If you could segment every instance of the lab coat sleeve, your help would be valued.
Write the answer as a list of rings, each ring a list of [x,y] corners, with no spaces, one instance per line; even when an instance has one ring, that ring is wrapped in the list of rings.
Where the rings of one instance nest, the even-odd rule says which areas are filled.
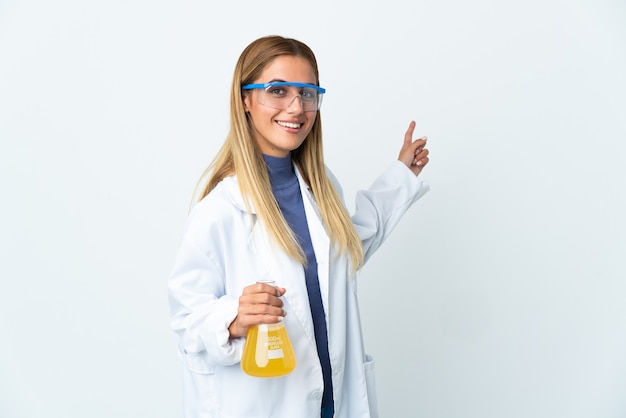
[[[407,210],[414,203],[429,190],[429,185],[415,174],[401,162],[396,159],[373,183],[369,189],[359,191],[356,196],[355,203],[355,211],[352,217],[352,221],[363,244],[365,255],[365,262],[376,251],[389,235]]]
[[[168,282],[169,292],[169,302],[171,313],[171,326],[180,338],[180,352],[183,357],[201,357],[210,365],[231,365],[240,361],[244,340],[240,338],[229,339],[228,327],[237,315],[238,300],[224,293],[224,269],[220,266],[219,257],[214,254],[219,248],[211,248],[206,237],[216,233],[210,229],[210,223],[206,221],[207,216],[191,216],[178,253]]]

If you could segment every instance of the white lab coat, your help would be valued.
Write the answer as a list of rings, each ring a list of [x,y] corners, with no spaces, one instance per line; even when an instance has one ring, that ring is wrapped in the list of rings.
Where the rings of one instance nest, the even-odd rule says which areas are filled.
[[[183,363],[183,403],[186,418],[245,418],[266,417],[289,418],[319,418],[323,388],[322,371],[317,353],[303,267],[277,248],[259,222],[248,214],[238,187],[236,176],[226,178],[192,209],[169,282],[169,293],[172,318],[171,325],[180,338],[179,352]],[[318,266],[319,281],[326,317],[334,393],[335,418],[378,417],[374,378],[374,360],[365,353],[356,294],[356,281],[351,275],[348,258],[336,254],[324,228],[314,198],[298,172],[305,210]],[[284,322],[296,354],[297,366],[291,374],[275,378],[258,378],[245,375],[239,366],[245,338],[229,339],[228,327],[237,315],[238,299],[244,287],[262,279],[270,279],[287,290],[282,298],[286,314]],[[367,190],[357,193],[355,214],[351,218],[362,241],[367,258],[379,247],[411,204],[428,191],[429,186],[397,160]]]

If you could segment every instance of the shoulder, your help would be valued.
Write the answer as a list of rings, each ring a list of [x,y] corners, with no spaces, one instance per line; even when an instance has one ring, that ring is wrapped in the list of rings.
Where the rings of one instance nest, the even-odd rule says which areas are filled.
[[[201,226],[205,228],[212,227],[222,227],[230,225],[233,219],[239,219],[247,213],[235,176],[231,176],[224,179],[208,194],[193,206],[189,214],[188,220],[188,224],[196,227]]]

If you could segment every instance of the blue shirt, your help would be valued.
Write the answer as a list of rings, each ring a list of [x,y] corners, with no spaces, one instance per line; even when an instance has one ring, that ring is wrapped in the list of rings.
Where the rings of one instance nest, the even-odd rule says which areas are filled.
[[[290,155],[283,158],[263,155],[267,166],[272,190],[283,215],[296,237],[305,254],[307,263],[304,267],[305,278],[314,328],[317,350],[323,372],[324,390],[322,401],[322,408],[332,407],[333,403],[332,377],[328,346],[327,328],[318,277],[317,263],[310,235],[298,179],[295,172]]]

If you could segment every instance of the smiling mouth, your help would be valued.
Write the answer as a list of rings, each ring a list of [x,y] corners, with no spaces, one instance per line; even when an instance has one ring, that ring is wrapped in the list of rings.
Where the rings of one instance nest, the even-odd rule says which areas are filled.
[[[299,128],[304,124],[300,123],[296,123],[280,121],[276,121],[278,125],[288,128],[296,129]]]

